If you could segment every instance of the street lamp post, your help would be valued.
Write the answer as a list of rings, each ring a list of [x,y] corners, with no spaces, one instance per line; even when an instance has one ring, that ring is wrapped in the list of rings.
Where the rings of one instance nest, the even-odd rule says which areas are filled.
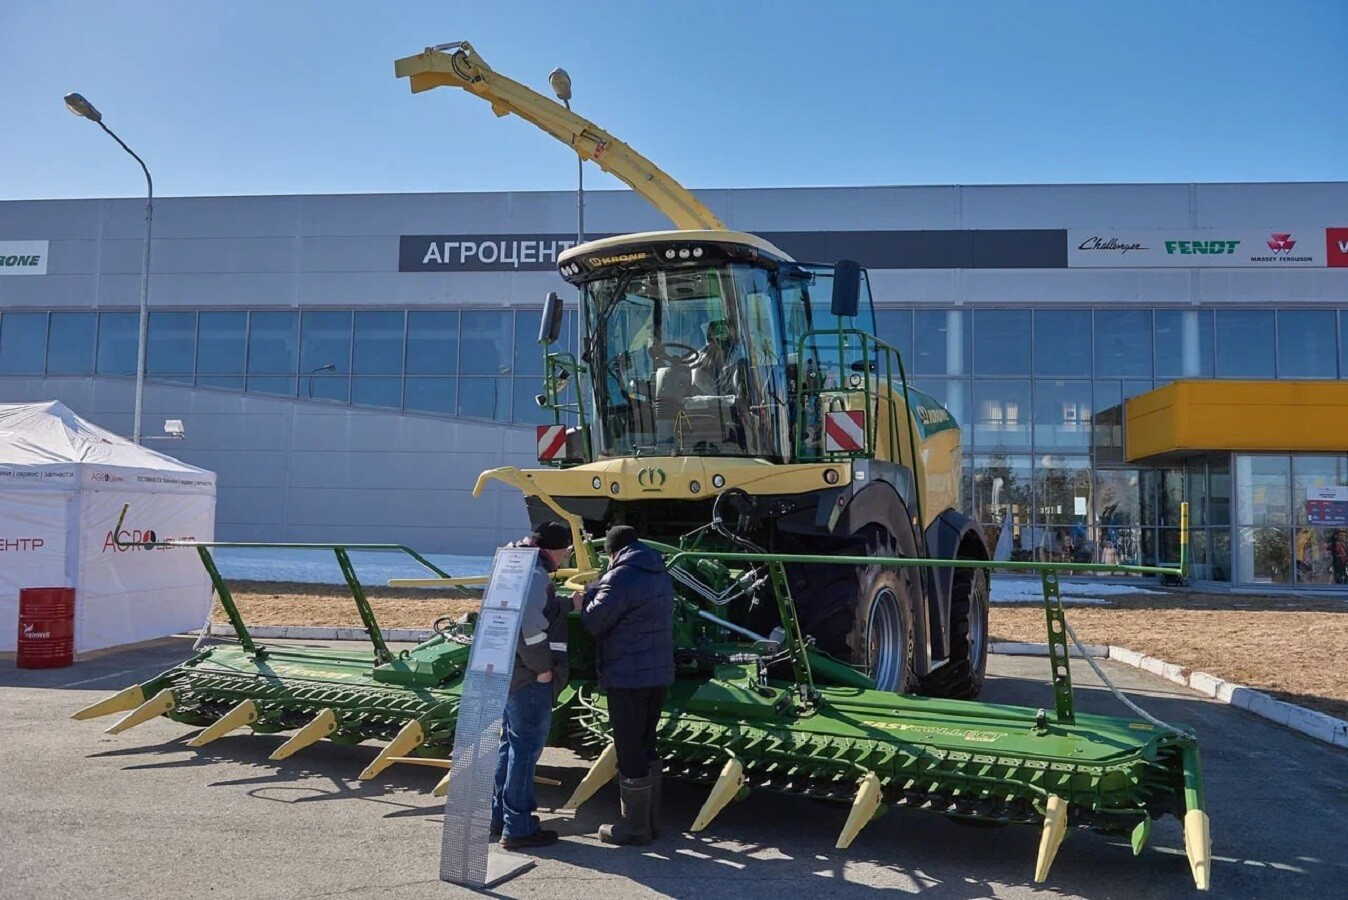
[[[64,97],[65,104],[71,113],[88,119],[97,124],[140,164],[147,182],[146,229],[141,279],[137,359],[135,386],[133,432],[133,443],[142,444],[142,419],[144,378],[146,367],[146,356],[148,321],[148,296],[152,227],[153,187],[151,175],[144,161],[133,151],[110,129],[103,123],[101,113],[79,93],[71,93]]]
[[[570,111],[570,100],[572,96],[572,87],[569,75],[565,70],[559,67],[553,70],[549,76],[549,82],[555,94],[564,104],[567,110]],[[584,243],[584,206],[583,165],[584,159],[578,153],[578,210],[577,243]]]

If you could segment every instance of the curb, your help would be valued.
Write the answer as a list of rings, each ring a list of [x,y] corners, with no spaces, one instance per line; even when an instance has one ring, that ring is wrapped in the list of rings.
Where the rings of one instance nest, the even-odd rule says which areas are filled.
[[[1277,699],[1267,694],[1201,671],[1191,671],[1177,665],[1122,647],[1111,645],[1084,645],[1088,656],[1113,660],[1148,672],[1222,702],[1239,708],[1332,746],[1348,749],[1348,721]],[[1043,643],[992,642],[990,652],[1012,655],[1048,655],[1048,645]],[[1070,654],[1076,658],[1083,655],[1073,646]]]
[[[1232,705],[1332,746],[1348,749],[1348,721],[1280,700],[1248,687],[1199,671],[1191,671],[1177,665],[1122,647],[1111,645],[1085,644],[1085,656],[1105,658],[1138,668],[1227,704]],[[256,626],[248,629],[254,638],[321,640],[368,640],[367,632],[364,628],[299,626]],[[988,652],[1009,655],[1048,656],[1047,643],[991,642]],[[422,642],[432,635],[431,629],[383,629],[385,641]],[[230,625],[213,625],[209,634],[230,637],[237,636]],[[1084,655],[1074,645],[1068,649],[1071,657],[1080,658]]]

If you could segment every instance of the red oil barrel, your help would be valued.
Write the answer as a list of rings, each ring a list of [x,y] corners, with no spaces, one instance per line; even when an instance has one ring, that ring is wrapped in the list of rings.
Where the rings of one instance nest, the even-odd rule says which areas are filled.
[[[48,587],[44,588],[21,588],[19,594],[17,664],[18,668],[51,668],[69,666],[74,662],[74,633],[75,589],[67,587]]]

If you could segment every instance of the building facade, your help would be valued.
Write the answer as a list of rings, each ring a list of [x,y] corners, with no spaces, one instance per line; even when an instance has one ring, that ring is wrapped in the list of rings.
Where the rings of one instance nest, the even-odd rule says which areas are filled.
[[[1348,382],[1348,183],[829,188],[704,191],[699,197],[736,229],[761,234],[800,260],[855,258],[869,268],[880,336],[901,350],[912,382],[945,402],[965,428],[965,502],[1000,558],[1148,562],[1177,559],[1180,500],[1191,502],[1194,577],[1223,583],[1348,589],[1348,446],[1174,447],[1130,459],[1125,440],[1126,402],[1178,381]],[[225,540],[396,541],[433,551],[485,553],[526,527],[519,497],[493,486],[476,500],[470,493],[481,469],[532,462],[542,355],[536,340],[541,299],[548,290],[569,291],[553,269],[557,254],[574,241],[575,196],[533,193],[172,198],[156,201],[144,422],[149,435],[168,417],[184,421],[186,438],[156,447],[219,473],[218,534]],[[58,399],[107,428],[130,434],[144,219],[143,200],[0,201],[0,402]],[[629,192],[593,192],[586,198],[590,236],[666,228],[660,216]],[[564,340],[577,341],[573,309]]]

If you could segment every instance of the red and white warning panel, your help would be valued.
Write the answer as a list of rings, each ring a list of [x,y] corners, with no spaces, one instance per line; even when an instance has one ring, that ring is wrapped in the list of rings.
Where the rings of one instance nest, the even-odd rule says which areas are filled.
[[[540,462],[554,461],[564,458],[566,447],[566,425],[555,424],[557,425],[538,425],[536,429],[538,456]]]
[[[825,413],[825,452],[864,452],[866,444],[865,429],[865,414],[863,410],[846,410]]]

